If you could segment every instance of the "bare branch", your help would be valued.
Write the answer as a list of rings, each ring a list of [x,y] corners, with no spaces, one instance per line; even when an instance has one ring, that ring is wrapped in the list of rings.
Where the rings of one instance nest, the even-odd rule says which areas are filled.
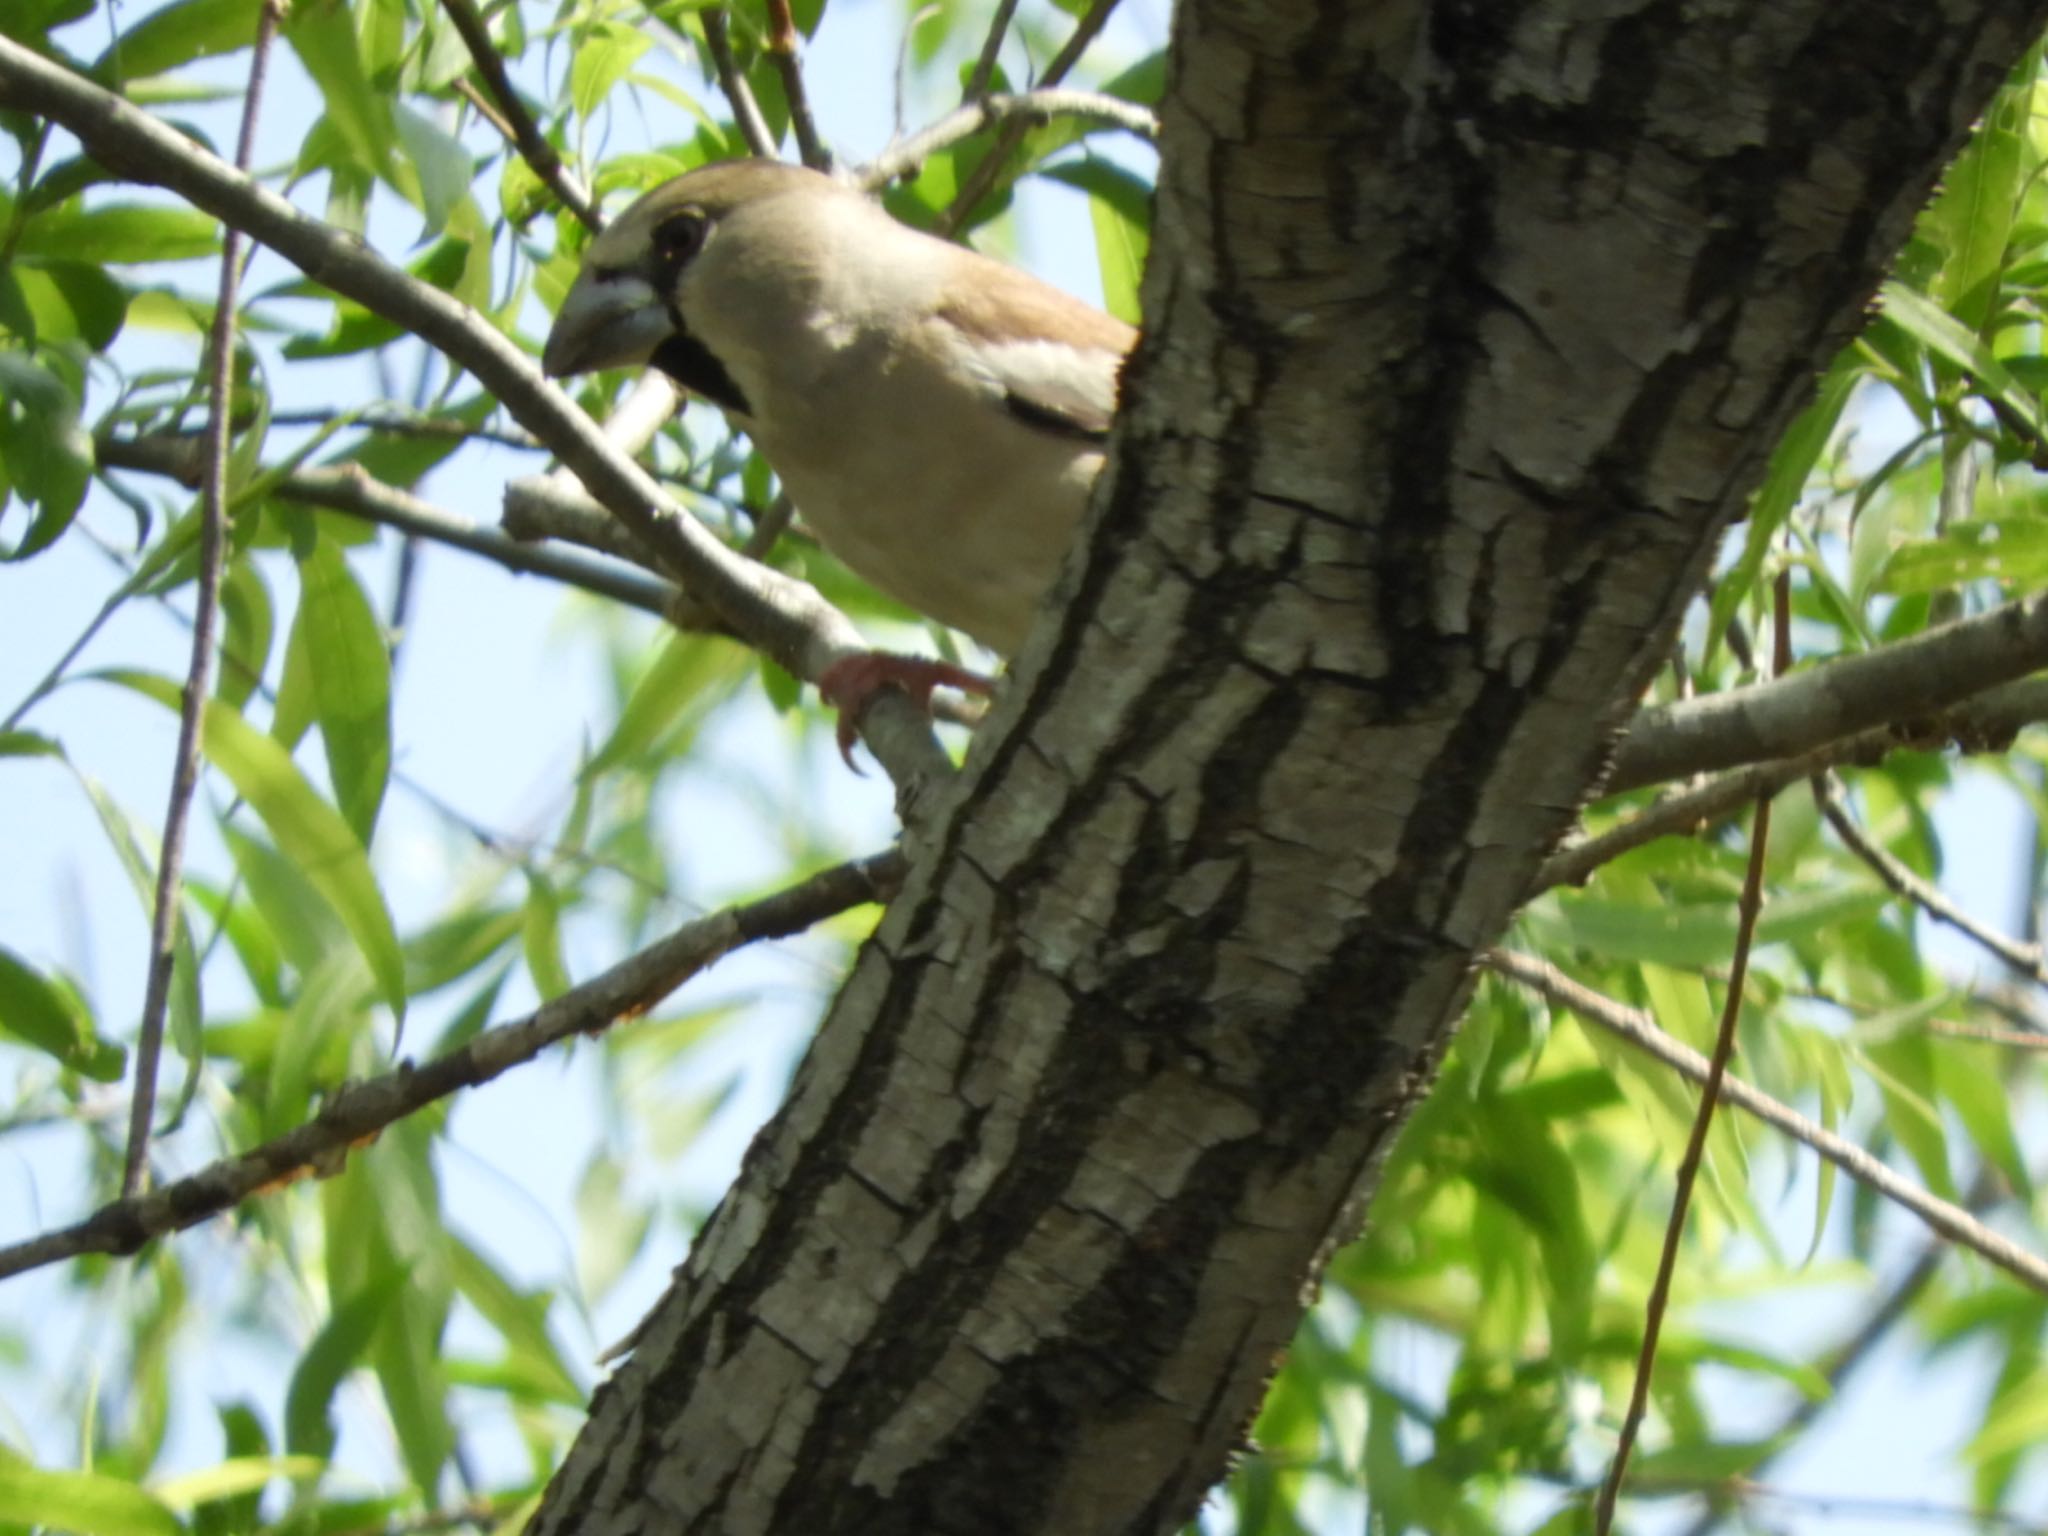
[[[1040,89],[1018,94],[978,96],[922,131],[889,146],[852,176],[855,183],[871,191],[899,178],[915,174],[928,157],[995,124],[1016,122],[1029,127],[1066,115],[1103,122],[1150,141],[1157,138],[1157,121],[1148,108],[1095,91]]]
[[[1757,1438],[1770,1448],[1749,1470],[1754,1477],[1770,1464],[1831,1406],[1840,1401],[1841,1388],[1899,1322],[1937,1274],[1952,1248],[1945,1240],[1933,1236],[1923,1243],[1915,1259],[1867,1310],[1861,1321],[1816,1363],[1831,1389],[1828,1395],[1800,1396],[1771,1431]],[[1711,1536],[1727,1516],[1718,1494],[1738,1491],[1717,1489],[1708,1495],[1708,1508],[1686,1531],[1684,1536]],[[1993,1181],[1981,1170],[1967,1198],[1974,1213],[1989,1206]]]
[[[739,69],[732,50],[726,10],[723,6],[703,10],[701,17],[705,40],[721,89],[734,113],[735,123],[753,155],[767,159],[778,159],[776,143],[748,83]]]
[[[378,480],[356,464],[292,471],[278,479],[272,493],[281,499],[326,508],[484,557],[510,570],[543,576],[666,618],[683,598],[682,590],[670,582],[568,552],[539,547],[467,520]],[[96,447],[103,466],[164,475],[190,485],[197,471],[197,443],[190,438],[149,436],[133,438],[102,438]],[[592,512],[611,529],[618,527],[600,512]]]
[[[1722,1086],[1722,1098],[1818,1153],[1874,1192],[1918,1216],[1934,1232],[1973,1251],[2034,1290],[2048,1295],[2048,1262],[2025,1251],[1963,1209],[1906,1180],[1874,1156],[1736,1077],[1727,1077]],[[1584,986],[1544,961],[1498,949],[1485,952],[1483,964],[1647,1053],[1696,1084],[1706,1080],[1707,1058],[1662,1031],[1648,1013],[1626,1006]]]
[[[2048,594],[2037,594],[1973,618],[1957,621],[1874,651],[1842,657],[1774,681],[1642,711],[1622,741],[1604,792],[1615,793],[1679,777],[1808,751],[1828,741],[1889,722],[1910,721],[1953,708],[1970,697],[2048,666]]]
[[[510,132],[511,141],[532,170],[583,225],[596,232],[604,222],[587,186],[565,166],[512,86],[503,61],[489,35],[488,27],[472,0],[441,0],[442,8],[461,35],[475,65]]]
[[[773,895],[697,919],[522,1018],[490,1029],[420,1067],[406,1063],[390,1073],[339,1089],[312,1120],[275,1139],[143,1195],[112,1201],[82,1222],[0,1249],[0,1279],[85,1253],[129,1254],[150,1240],[224,1213],[254,1194],[309,1176],[325,1177],[339,1171],[351,1147],[439,1099],[489,1081],[570,1036],[597,1032],[652,1008],[686,980],[738,948],[758,941],[788,936],[853,907],[890,897],[903,874],[905,856],[895,849],[829,868]]]
[[[1925,910],[1930,916],[1952,927],[1994,955],[2007,966],[2037,982],[2048,983],[2048,966],[2039,945],[2022,943],[1977,921],[1867,834],[1844,809],[1827,773],[1814,775],[1811,790],[1824,817],[1850,851],[1865,862],[1893,892]]]
[[[335,409],[304,409],[273,412],[268,419],[271,426],[326,426],[348,417],[347,426],[396,436],[481,442],[528,452],[545,452],[545,445],[526,433],[472,424],[448,417],[406,414],[390,414],[380,411],[346,413]]]
[[[237,305],[244,242],[241,230],[229,227],[224,232],[217,300],[209,341],[211,353],[191,656],[180,705],[179,726],[157,870],[144,1001],[138,1030],[134,1084],[121,1184],[123,1197],[135,1196],[144,1183],[153,1123],[164,1026],[174,966],[187,823],[199,776],[204,709],[211,693],[215,659],[214,635],[225,546],[226,500]],[[266,0],[259,6],[236,151],[236,169],[245,175],[253,157],[255,130],[282,0]]]
[[[976,62],[971,72],[963,93],[963,103],[970,103],[986,97],[999,57],[1019,0],[1000,0]]]
[[[947,232],[958,231],[976,206],[989,194],[1030,126],[1027,121],[1013,120],[1005,125],[997,140],[961,188],[940,223]],[[1061,82],[1107,23],[1118,0],[1095,0],[1066,42],[1050,62],[1035,86],[1046,89]]]
[[[791,126],[803,164],[815,170],[830,172],[833,157],[821,140],[813,116],[801,67],[799,35],[793,20],[788,0],[766,0],[768,28],[765,44],[767,53],[782,82],[790,114]]]
[[[608,446],[596,426],[537,371],[529,357],[476,312],[414,278],[247,178],[132,104],[4,37],[0,37],[0,103],[44,115],[68,128],[97,159],[181,193],[191,204],[251,233],[320,282],[429,341],[477,377],[522,425],[549,444],[607,507],[659,553],[664,565],[740,635],[800,678],[815,680],[834,661],[867,651],[856,629],[810,586],[737,555],[680,510],[643,470]],[[898,787],[899,809],[914,811],[924,786],[952,776],[952,765],[913,701],[891,690],[880,693],[861,718],[861,734]]]
[[[1764,877],[1771,819],[1771,795],[1763,794],[1756,799],[1746,870],[1738,905],[1738,922],[1724,1002],[1695,1117],[1676,1173],[1674,1195],[1651,1292],[1645,1307],[1645,1325],[1628,1404],[1609,1475],[1594,1501],[1594,1527],[1599,1536],[1610,1532],[1636,1439],[1646,1415],[1654,1366],[1692,1196],[1733,1049],[1754,938],[1764,898]],[[1775,587],[1776,633],[1774,672],[1781,675],[1790,663],[1790,577],[1781,573]]]
[[[1698,787],[1670,794],[1618,826],[1564,847],[1539,869],[1531,894],[1559,885],[1583,883],[1595,869],[1633,849],[1668,835],[1689,835],[1729,817],[1747,803],[1834,767],[1875,765],[1893,751],[1907,748],[1936,749],[1952,744],[1965,751],[2002,750],[2021,726],[2048,718],[2048,680],[2028,680],[1985,691],[1949,713],[1926,720],[1887,725],[1849,735],[1801,755],[1737,770]],[[1718,742],[1706,746],[1706,756],[1718,755]]]

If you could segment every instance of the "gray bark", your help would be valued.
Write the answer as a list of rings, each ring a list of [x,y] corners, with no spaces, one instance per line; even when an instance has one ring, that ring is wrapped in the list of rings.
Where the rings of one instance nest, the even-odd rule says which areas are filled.
[[[1465,996],[1473,953],[1493,940],[1600,773],[1608,745],[1816,370],[1845,339],[1938,170],[2048,7],[1959,0],[1257,4],[1186,0],[1178,16],[1145,330],[1088,547],[1064,582],[1065,620],[1044,622],[776,1117],[594,1413],[534,1525],[536,1532],[1052,1533],[1169,1532],[1191,1517],[1240,1440],[1332,1244],[1353,1236],[1378,1160],[1430,1081]]]

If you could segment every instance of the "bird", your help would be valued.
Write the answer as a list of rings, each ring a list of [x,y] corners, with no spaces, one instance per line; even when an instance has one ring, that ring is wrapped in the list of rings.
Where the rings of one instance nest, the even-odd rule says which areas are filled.
[[[592,240],[543,345],[542,370],[552,378],[623,366],[652,366],[720,409],[763,455],[809,528],[852,572],[890,596],[1008,658],[1019,648],[1068,548],[1103,460],[1124,363],[1138,336],[1133,327],[1021,270],[898,222],[857,188],[800,166],[760,159],[707,164],[652,188]],[[849,753],[860,713],[877,688],[901,687],[926,708],[939,685],[989,693],[986,677],[942,662],[875,651],[838,662],[817,680],[822,696],[839,711],[841,752]]]

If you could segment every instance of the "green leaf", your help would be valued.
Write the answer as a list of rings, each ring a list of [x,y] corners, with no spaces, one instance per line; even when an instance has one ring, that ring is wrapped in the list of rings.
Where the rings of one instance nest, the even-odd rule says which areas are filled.
[[[1750,506],[1743,550],[1732,569],[1719,581],[1711,601],[1702,667],[1711,664],[1731,620],[1754,588],[1775,535],[1796,506],[1863,372],[1850,351],[1843,354],[1820,382],[1815,399],[1801,413],[1774,450],[1765,479]]]
[[[22,228],[15,255],[71,262],[138,264],[179,261],[218,255],[219,222],[193,209],[132,203],[110,203],[83,210],[70,203],[32,216]]]
[[[285,1403],[285,1442],[289,1453],[324,1459],[332,1454],[336,1438],[329,1407],[344,1377],[362,1361],[371,1338],[406,1277],[395,1269],[335,1306],[333,1312],[305,1350],[293,1372]]]
[[[330,778],[338,805],[359,842],[368,848],[388,782],[390,765],[390,657],[380,625],[343,555],[330,539],[316,538],[300,557],[301,598],[289,645],[303,656],[302,678],[310,683],[310,700],[320,728]]]
[[[635,62],[648,50],[652,41],[632,26],[620,22],[602,21],[579,33],[571,64],[570,87],[572,106],[579,117],[589,119],[613,88],[630,72]]]
[[[571,984],[562,960],[560,944],[560,901],[552,884],[541,872],[528,870],[528,898],[524,911],[524,950],[529,972],[543,1002],[550,1001],[568,990]]]
[[[419,176],[420,191],[428,234],[440,235],[446,227],[451,213],[469,194],[474,172],[472,157],[462,143],[430,119],[399,102],[393,108],[398,137]]]
[[[1931,294],[1966,329],[1983,334],[1994,312],[2010,235],[2026,176],[2026,137],[2039,58],[2036,49],[2016,72],[2023,83],[2000,91],[1969,144],[1948,171],[1942,190],[1923,219],[1923,229],[1934,232],[1946,254]]]
[[[54,740],[34,732],[18,730],[0,730],[0,757],[52,757],[61,759],[65,756],[62,746]]]
[[[547,1294],[523,1295],[477,1250],[457,1239],[450,1244],[453,1278],[458,1289],[505,1341],[507,1362],[514,1365],[534,1396],[565,1406],[582,1406],[586,1393],[570,1373],[546,1328],[551,1299]]]
[[[1564,944],[1607,960],[1646,961],[1693,971],[1726,962],[1735,940],[1737,918],[1732,901],[1638,906],[1560,892],[1555,908],[1532,907],[1526,918],[1546,946]],[[1878,910],[1891,899],[1886,891],[1846,886],[1774,895],[1761,914],[1755,937],[1756,946],[1799,940]]]
[[[217,693],[224,702],[238,710],[255,693],[267,666],[274,628],[274,614],[269,592],[257,562],[246,557],[232,560],[223,574],[220,597],[224,626]]]
[[[89,1016],[73,992],[49,980],[12,951],[0,945],[0,1029],[97,1082],[118,1082],[125,1068],[125,1051],[97,1036]]]
[[[659,744],[664,751],[673,752],[685,746],[712,707],[729,695],[751,666],[745,654],[701,636],[672,633],[634,687],[609,738],[581,771],[586,782],[624,763],[638,761]]]
[[[1140,319],[1139,289],[1149,245],[1151,186],[1139,177],[1110,161],[1093,159],[1044,169],[1043,175],[1086,192],[1097,246],[1105,308],[1132,325]]]
[[[247,47],[252,43],[261,0],[176,0],[128,25],[94,64],[91,72],[99,80],[111,84],[164,74],[194,61]]]
[[[0,1516],[13,1526],[36,1525],[81,1536],[182,1536],[183,1528],[167,1505],[134,1484],[109,1476],[77,1472],[48,1471],[0,1459]]]
[[[292,7],[283,33],[321,92],[325,107],[325,120],[348,150],[356,167],[389,181],[392,169],[393,134],[390,95],[373,87],[364,67],[349,6],[336,0],[310,0]]]
[[[405,1006],[403,961],[391,919],[362,846],[344,819],[316,795],[281,746],[257,731],[220,700],[210,700],[204,710],[202,738],[205,754],[258,813],[282,852],[312,884],[354,938],[393,1013],[402,1019]],[[176,710],[181,689],[166,679],[126,669],[96,674]]]
[[[129,301],[128,289],[98,266],[76,261],[49,261],[37,267],[18,263],[10,272],[24,303],[32,313],[36,332],[43,343],[78,341],[94,352],[105,350],[123,328]]]
[[[2039,401],[2000,363],[1988,344],[1941,308],[1896,281],[1888,281],[1880,291],[1884,314],[1933,353],[1970,377],[1984,394],[2013,415],[2036,441],[2044,434]]]
[[[2048,522],[2037,518],[1975,519],[1953,523],[1939,539],[1904,542],[1892,550],[1876,584],[1881,591],[1899,595],[1943,591],[1986,579],[2007,584],[2015,596],[2048,584]]]
[[[182,1117],[199,1085],[203,1047],[199,963],[189,924],[181,908],[174,931],[172,976],[168,1002],[171,1037],[184,1059],[186,1073],[181,1095],[171,1111],[169,1123],[173,1125]],[[151,836],[97,781],[74,767],[74,774],[128,878],[146,922],[154,914],[157,872],[147,839]]]
[[[319,1456],[238,1456],[206,1468],[157,1483],[151,1491],[168,1506],[179,1510],[259,1491],[280,1478],[306,1478],[318,1475],[327,1465]]]
[[[365,1359],[375,1370],[407,1469],[423,1495],[431,1500],[453,1444],[441,1347],[452,1296],[449,1239],[432,1169],[433,1130],[424,1117],[414,1117],[392,1127],[321,1187],[330,1290],[338,1297],[350,1297],[398,1276],[401,1280],[370,1341]]]

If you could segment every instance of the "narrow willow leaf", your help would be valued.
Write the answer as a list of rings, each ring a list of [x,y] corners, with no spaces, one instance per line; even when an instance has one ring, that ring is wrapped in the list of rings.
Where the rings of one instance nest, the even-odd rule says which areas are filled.
[[[588,120],[651,45],[651,40],[634,27],[624,22],[602,21],[580,32],[571,62],[570,91],[572,106],[579,117]]]
[[[87,1536],[182,1536],[183,1528],[169,1507],[141,1488],[113,1477],[88,1473],[44,1470],[0,1459],[0,1516],[12,1526],[41,1526],[49,1530]]]
[[[1096,241],[1105,308],[1134,326],[1140,318],[1139,289],[1149,245],[1151,188],[1144,180],[1110,161],[1094,159],[1050,168],[1042,174],[1086,192]]]
[[[97,1082],[119,1081],[125,1066],[125,1053],[120,1047],[98,1037],[90,1019],[73,993],[48,979],[18,955],[0,945],[0,1029]]]
[[[300,560],[301,596],[291,644],[303,653],[302,676],[310,682],[310,693],[338,806],[363,847],[369,846],[388,781],[390,765],[390,657],[380,624],[340,550],[325,537],[315,539]]]
[[[1798,502],[1864,370],[1852,349],[1843,353],[1820,382],[1815,400],[1799,415],[1772,455],[1765,480],[1750,505],[1743,551],[1715,589],[1711,600],[1703,668],[1712,662],[1730,621],[1756,586],[1773,538]]]
[[[524,951],[528,969],[537,992],[543,1001],[550,1001],[568,990],[571,983],[562,959],[560,935],[560,901],[552,883],[538,871],[528,870],[528,893],[523,922]]]
[[[403,961],[393,924],[363,847],[344,819],[314,792],[282,747],[257,731],[225,704],[213,699],[204,712],[203,743],[207,759],[220,769],[263,821],[282,852],[323,897],[357,943],[392,1013],[402,1018],[405,1006]],[[124,670],[96,674],[176,710],[181,689],[163,677]]]

